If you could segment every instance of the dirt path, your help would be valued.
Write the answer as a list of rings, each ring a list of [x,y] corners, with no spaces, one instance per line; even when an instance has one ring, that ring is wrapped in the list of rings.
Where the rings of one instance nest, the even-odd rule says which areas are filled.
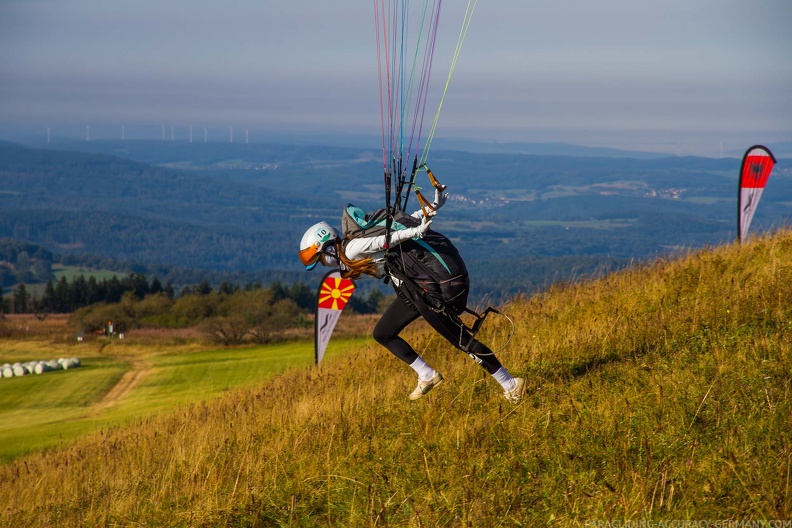
[[[105,394],[103,398],[92,405],[92,414],[96,414],[112,406],[137,387],[146,377],[152,370],[151,366],[145,361],[138,358],[128,358],[130,363],[130,370],[124,373],[115,385]]]

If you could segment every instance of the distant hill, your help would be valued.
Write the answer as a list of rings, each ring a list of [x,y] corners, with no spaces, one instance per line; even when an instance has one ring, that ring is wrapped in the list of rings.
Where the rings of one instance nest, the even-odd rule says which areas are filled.
[[[159,264],[185,265],[210,269],[255,269],[273,253],[273,245],[268,243],[266,234],[287,231],[293,240],[300,228],[290,226],[290,202],[312,207],[310,197],[285,188],[276,195],[262,188],[194,172],[165,169],[117,157],[83,153],[33,149],[0,144],[1,205],[5,213],[0,220],[0,234],[43,244],[61,252],[82,252]],[[285,262],[276,258],[269,267],[282,266]],[[322,210],[318,200],[313,208]]]
[[[790,518],[792,499],[788,492],[790,469],[789,419],[792,409],[790,337],[792,330],[792,232],[787,231],[740,246],[733,244],[646,266],[634,266],[596,281],[555,288],[534,298],[516,298],[503,309],[514,319],[514,337],[499,357],[513,374],[525,377],[528,389],[521,405],[507,404],[497,383],[467,357],[433,334],[422,331],[409,335],[446,381],[415,403],[406,398],[416,380],[411,370],[379,346],[363,345],[312,369],[295,369],[248,390],[230,391],[217,400],[181,406],[180,410],[116,428],[103,428],[85,439],[0,466],[0,524],[37,527],[127,524],[226,526],[587,526],[596,519],[637,519],[651,523],[671,519],[716,519],[727,524]],[[148,379],[130,391],[167,394],[160,372],[173,370],[176,361],[147,368]],[[201,352],[196,357],[217,368],[220,380],[230,358],[219,350],[214,364]],[[507,331],[497,327],[484,338],[503,342]],[[144,345],[124,349],[131,364]],[[200,376],[214,375],[209,365]]]
[[[348,150],[379,150],[381,142],[379,137],[344,135],[338,136],[284,135],[265,135],[266,141],[249,144],[239,142],[235,144],[229,143],[195,141],[191,143],[183,141],[120,141],[112,140],[90,141],[59,141],[48,146],[56,149],[97,153],[125,155],[141,161],[153,162],[155,158],[144,153],[145,149],[156,150],[160,161],[167,156],[166,152],[174,152],[181,146],[187,145],[194,150],[199,150],[219,152],[234,149],[238,151],[250,150],[262,145],[273,145],[294,146],[302,148]],[[433,142],[433,149],[438,150],[446,150],[485,154],[517,154],[547,156],[622,158],[643,159],[657,159],[670,156],[662,153],[599,147],[589,147],[565,143],[551,142],[541,143],[486,141],[446,138],[436,138]],[[33,146],[40,148],[47,146],[38,143]]]
[[[757,144],[762,144],[770,149],[776,158],[780,159],[784,158],[788,159],[792,158],[792,142],[766,142],[764,143],[760,142]],[[729,150],[726,154],[730,156],[742,158],[746,151],[753,145],[746,145],[744,150]]]
[[[540,143],[516,142],[489,142],[466,140],[438,139],[432,145],[438,149],[447,149],[490,154],[516,154],[548,156],[621,158],[646,159],[658,159],[668,157],[668,154],[601,147],[589,147],[571,144],[554,142]]]
[[[319,279],[304,272],[295,256],[297,242],[306,228],[322,218],[337,224],[343,205],[349,201],[370,210],[384,206],[381,152],[371,149],[274,144],[236,144],[147,141],[92,141],[41,149],[0,142],[0,236],[37,244],[63,255],[86,254],[155,266],[245,274],[311,281]],[[654,258],[675,251],[721,243],[734,238],[736,227],[736,181],[740,158],[665,157],[649,159],[470,152],[436,149],[429,165],[448,188],[452,197],[435,222],[436,228],[450,236],[459,247],[473,273],[474,297],[503,298],[519,291],[534,291],[552,283],[617,269],[630,261]],[[763,197],[751,231],[758,233],[788,222],[792,190],[790,164],[782,159]],[[426,175],[418,174],[418,184],[427,187]],[[531,263],[515,271],[514,262]]]
[[[0,238],[0,289],[7,294],[18,284],[40,286],[35,291],[41,291],[44,284],[58,279],[58,274],[69,270],[68,275],[75,275],[107,277],[113,275],[124,277],[134,274],[142,274],[150,280],[155,278],[163,283],[169,283],[176,289],[205,282],[215,287],[224,282],[230,284],[241,286],[253,284],[269,284],[275,281],[288,284],[301,281],[299,275],[276,272],[247,272],[239,270],[223,271],[151,264],[82,253],[55,253],[39,245],[22,242],[9,238]]]

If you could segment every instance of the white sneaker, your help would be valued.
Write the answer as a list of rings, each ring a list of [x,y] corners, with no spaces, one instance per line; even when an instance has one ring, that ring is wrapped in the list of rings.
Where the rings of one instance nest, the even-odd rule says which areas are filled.
[[[504,391],[504,396],[510,403],[514,404],[518,404],[522,399],[523,394],[525,389],[525,382],[524,378],[515,378],[515,385],[514,389],[510,390]]]
[[[417,387],[415,388],[409,396],[409,400],[416,400],[420,398],[442,382],[444,378],[442,376],[438,371],[429,381],[423,381],[419,379]]]

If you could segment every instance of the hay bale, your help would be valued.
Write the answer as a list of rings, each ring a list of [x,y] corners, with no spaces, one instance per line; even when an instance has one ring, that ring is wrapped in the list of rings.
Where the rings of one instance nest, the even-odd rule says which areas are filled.
[[[75,368],[80,366],[80,362],[78,358],[62,358],[58,360],[61,364],[64,370],[70,369],[71,368]]]

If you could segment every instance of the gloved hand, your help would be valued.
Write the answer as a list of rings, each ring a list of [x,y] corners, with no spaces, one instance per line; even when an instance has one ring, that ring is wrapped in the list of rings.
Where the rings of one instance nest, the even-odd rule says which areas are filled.
[[[432,219],[425,216],[421,218],[421,224],[418,226],[392,232],[391,237],[391,244],[397,244],[413,238],[423,238],[432,222]]]
[[[434,200],[432,206],[435,211],[442,207],[446,201],[450,193],[443,194],[443,192],[446,188],[446,186],[442,186],[442,189],[435,188],[434,193]]]
[[[423,238],[429,229],[429,227],[433,221],[431,217],[423,217],[421,221],[421,225],[413,229],[417,229],[417,238]]]

